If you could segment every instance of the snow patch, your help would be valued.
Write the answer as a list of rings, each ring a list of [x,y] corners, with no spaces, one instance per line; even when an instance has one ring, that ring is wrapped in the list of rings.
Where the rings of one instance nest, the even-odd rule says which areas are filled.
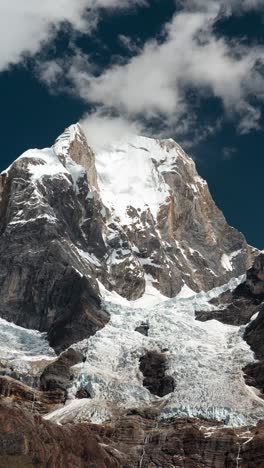
[[[188,298],[194,296],[196,293],[190,288],[185,284],[184,284],[180,292],[178,293],[177,298],[179,299],[184,298]]]
[[[221,264],[223,268],[227,271],[232,271],[232,265],[230,261],[231,259],[231,257],[226,254],[223,254],[221,258]]]

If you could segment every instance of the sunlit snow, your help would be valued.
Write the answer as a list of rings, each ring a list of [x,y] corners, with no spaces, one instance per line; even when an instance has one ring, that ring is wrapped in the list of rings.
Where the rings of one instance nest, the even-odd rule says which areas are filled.
[[[127,214],[127,208],[132,206],[143,211],[149,208],[155,219],[161,204],[165,203],[170,194],[169,189],[162,175],[162,172],[173,171],[178,157],[183,157],[183,150],[175,143],[166,149],[161,144],[159,140],[138,136],[134,136],[127,142],[119,142],[114,144],[106,150],[96,154],[96,167],[98,174],[98,182],[103,203],[111,209],[112,208],[120,219],[122,224],[127,224],[132,221]],[[188,157],[184,154],[184,159],[188,162]]]

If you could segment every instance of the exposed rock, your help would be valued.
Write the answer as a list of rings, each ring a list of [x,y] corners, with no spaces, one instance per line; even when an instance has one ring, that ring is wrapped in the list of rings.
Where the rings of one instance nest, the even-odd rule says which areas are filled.
[[[83,388],[82,388],[80,389],[76,392],[75,398],[76,397],[78,399],[91,398],[91,396],[88,390]]]
[[[21,468],[32,467],[40,467],[61,468],[72,467],[85,468],[89,467],[94,468],[117,468],[122,466],[119,460],[118,453],[112,453],[111,447],[107,447],[102,445],[95,434],[91,430],[88,425],[70,425],[66,427],[61,427],[45,421],[39,416],[30,416],[20,409],[0,405],[0,468],[13,468],[16,466]]]
[[[63,396],[64,403],[66,399],[66,394],[67,390],[71,383],[71,379],[72,375],[70,368],[74,365],[78,363],[82,362],[83,358],[82,354],[73,349],[69,348],[69,349],[61,354],[58,359],[47,366],[40,377],[40,381],[41,389],[45,391],[54,391],[58,390],[62,392]]]
[[[78,249],[86,248],[85,231],[91,245],[95,242],[101,252],[103,243],[99,228],[94,226],[94,207],[90,200],[86,198],[89,188],[85,172],[82,180],[83,190],[77,190],[70,176],[62,164],[60,171],[52,177],[48,175],[56,165],[56,155],[51,149],[47,156],[44,150],[42,161],[36,150],[36,157],[32,158],[26,154],[16,161],[8,171],[1,176],[2,189],[0,207],[0,254],[1,262],[0,285],[1,297],[0,316],[19,325],[48,332],[50,344],[59,351],[75,342],[93,334],[108,321],[108,314],[102,310],[95,272],[95,265],[78,255]],[[80,225],[85,211],[90,222],[82,230]],[[38,172],[43,170],[43,176],[38,178]],[[92,235],[98,240],[91,241]],[[47,166],[47,176],[44,170]],[[89,236],[90,231],[94,232]]]
[[[154,420],[136,417],[122,418],[118,423],[95,428],[106,445],[110,444],[126,455],[124,467],[139,467],[144,468],[165,467],[171,468],[175,467],[200,468],[238,468],[261,468],[263,464],[264,446],[263,447],[264,428],[263,423],[259,423],[258,427],[247,432],[248,427],[241,430],[228,429],[203,421],[192,419],[180,419],[173,421],[158,423]]]
[[[253,267],[248,270],[246,274],[246,280],[231,292],[229,291],[222,294],[210,302],[218,308],[211,311],[196,311],[196,319],[203,321],[214,319],[221,321],[223,323],[234,325],[244,325],[248,323],[255,313],[256,313],[261,309],[261,305],[264,300],[264,275],[263,271],[264,259],[264,254],[260,254],[255,258]]]
[[[152,351],[148,351],[145,355],[140,358],[140,370],[144,376],[143,384],[151,393],[161,397],[162,397],[174,391],[175,385],[173,377],[166,375],[167,366],[166,365],[166,355],[158,352]]]
[[[142,324],[135,328],[135,332],[136,330],[139,334],[140,333],[145,336],[148,336],[149,326],[147,323],[142,323]]]
[[[247,275],[247,279],[246,283],[251,293],[255,296],[262,297],[264,300],[264,254],[262,253],[257,256],[253,265],[251,269],[248,270]]]
[[[243,336],[255,354],[255,357],[261,361],[251,363],[244,367],[245,378],[246,384],[258,388],[264,395],[264,299],[264,254],[260,253],[255,259],[253,266],[247,272],[245,281],[241,284],[232,292],[226,292],[210,302],[220,308],[212,311],[200,311],[196,312],[196,319],[203,321],[214,319],[218,320],[224,323],[234,325],[248,325]],[[254,319],[255,313],[258,316]]]
[[[118,421],[103,425],[82,424],[58,426],[35,416],[29,416],[23,410],[0,405],[0,467],[9,468],[16,466],[23,468],[28,466],[37,467],[66,468],[64,467],[93,468],[147,468],[162,467],[171,468],[175,467],[198,468],[262,468],[264,456],[264,426],[261,422],[254,429],[243,428],[239,430],[226,429],[219,425],[193,419],[179,419],[175,421],[161,422],[136,416],[124,417]]]
[[[263,395],[264,393],[264,360],[261,360],[261,361],[249,364],[243,369],[245,374],[244,378],[247,385],[252,386],[259,389]]]
[[[264,303],[260,309],[257,318],[250,323],[246,329],[245,334],[245,338],[248,343],[251,347],[255,353],[257,359],[264,359]]]
[[[58,389],[52,391],[44,392],[31,388],[23,383],[16,380],[10,377],[0,377],[0,399],[13,404],[12,405],[21,407],[30,412],[44,414],[62,407],[65,401],[65,397],[62,390]]]

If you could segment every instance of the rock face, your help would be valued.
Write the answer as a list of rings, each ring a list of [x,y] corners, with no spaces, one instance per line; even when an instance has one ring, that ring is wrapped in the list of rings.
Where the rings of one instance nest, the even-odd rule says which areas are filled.
[[[150,351],[140,358],[140,370],[144,376],[143,385],[153,394],[162,397],[174,391],[175,385],[173,377],[166,375],[167,366],[166,365],[166,357],[165,353],[159,353],[154,351]]]
[[[0,466],[7,468],[18,466],[22,468],[27,467],[40,467],[63,468],[67,467],[120,468],[184,467],[189,468],[262,468],[264,456],[264,426],[260,423],[256,428],[247,431],[243,430],[223,429],[220,425],[213,427],[207,423],[188,419],[172,421],[165,423],[136,416],[124,417],[118,421],[103,425],[82,424],[59,426],[43,421],[40,417],[27,415],[22,410],[1,405],[0,412]]]
[[[94,333],[108,321],[108,315],[102,310],[98,287],[95,277],[95,265],[87,259],[89,255],[88,251],[84,256],[78,254],[78,248],[85,248],[85,234],[92,245],[91,236],[96,234],[92,226],[94,207],[87,196],[89,189],[86,173],[82,169],[82,190],[78,190],[74,180],[76,164],[70,160],[72,175],[60,161],[54,150],[33,151],[23,154],[1,178],[0,225],[0,254],[1,262],[0,285],[1,295],[0,316],[19,325],[29,328],[48,332],[50,344],[57,350],[63,349],[75,342]],[[104,244],[99,234],[94,241],[100,247]],[[88,219],[82,230],[80,225],[85,212]]]
[[[106,151],[96,155],[95,161],[98,174],[98,183],[102,200],[110,213],[106,235],[110,287],[122,295],[134,299],[139,296],[144,288],[144,281],[154,286],[165,296],[173,297],[183,288],[197,291],[210,289],[226,282],[231,278],[245,272],[251,261],[251,255],[242,235],[228,226],[225,219],[212,200],[206,183],[198,176],[194,163],[173,140],[154,140],[142,137],[134,137],[131,141],[118,143]]]
[[[260,253],[255,259],[253,266],[247,271],[245,281],[238,285],[232,292],[230,291],[225,292],[212,300],[211,303],[216,306],[214,310],[208,311],[196,311],[196,319],[204,321],[214,319],[221,321],[223,323],[234,325],[244,325],[248,323],[253,316],[255,314],[261,310],[261,305],[264,300],[264,276],[263,272],[264,266],[264,254]],[[247,336],[250,334],[251,326],[250,326],[246,334]],[[257,322],[254,321],[253,329]],[[252,346],[253,350],[255,351],[254,346]]]
[[[72,373],[71,372],[71,367],[78,363],[82,362],[83,358],[82,354],[70,348],[61,354],[58,359],[47,366],[42,373],[40,377],[40,386],[41,390],[48,391],[60,391],[63,395],[63,403],[66,399],[66,392],[68,388],[71,384]]]
[[[65,393],[60,389],[44,392],[30,387],[21,382],[10,377],[0,377],[0,396],[5,402],[24,409],[31,413],[47,414],[49,412],[61,408],[65,402]]]

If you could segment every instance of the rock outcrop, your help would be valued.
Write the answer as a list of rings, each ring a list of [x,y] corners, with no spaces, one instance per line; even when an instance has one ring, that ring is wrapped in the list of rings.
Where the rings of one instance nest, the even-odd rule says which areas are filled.
[[[78,363],[82,362],[83,358],[82,354],[73,349],[69,348],[68,350],[64,352],[53,362],[46,367],[42,373],[40,377],[40,386],[41,390],[46,391],[60,391],[64,397],[62,399],[64,403],[66,399],[66,394],[67,390],[71,384],[72,376],[71,367]]]
[[[63,391],[59,389],[44,392],[34,388],[32,388],[25,384],[13,378],[4,376],[6,377],[0,377],[0,396],[1,400],[13,405],[16,407],[20,407],[31,413],[46,414],[62,407],[65,402],[65,395]]]
[[[150,351],[140,358],[140,365],[139,367],[144,377],[143,386],[147,388],[152,394],[162,397],[172,392],[175,387],[175,383],[173,377],[166,375],[167,368],[166,361],[166,354],[153,351]]]
[[[260,422],[256,428],[244,430],[225,429],[220,425],[214,425],[194,419],[179,419],[174,421],[162,422],[137,416],[124,416],[118,421],[102,425],[82,424],[59,426],[43,420],[38,416],[27,415],[23,410],[0,404],[0,466],[4,468],[19,467],[39,467],[62,468],[69,467],[88,468],[150,468],[154,467],[219,468],[262,468],[264,456],[264,424]]]
[[[234,325],[246,325],[254,315],[261,310],[261,305],[264,300],[264,280],[263,276],[264,262],[264,254],[262,253],[256,256],[253,266],[247,271],[245,280],[232,291],[228,291],[209,301],[215,306],[215,309],[210,311],[196,311],[196,319],[203,321],[214,319],[218,320],[223,323]],[[249,335],[250,326],[247,333]],[[254,346],[253,349],[255,351]]]

